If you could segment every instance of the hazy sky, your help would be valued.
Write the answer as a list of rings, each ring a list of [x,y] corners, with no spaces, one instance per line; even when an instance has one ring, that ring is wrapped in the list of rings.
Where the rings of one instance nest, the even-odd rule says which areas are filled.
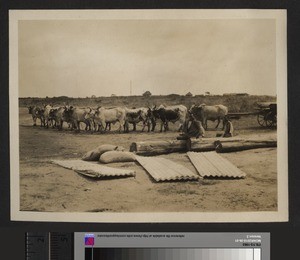
[[[140,95],[148,89],[154,95],[177,93],[185,94],[189,91],[195,94],[202,94],[207,91],[213,94],[219,94],[236,92],[263,95],[276,95],[276,31],[275,19],[251,19],[215,20],[103,20],[19,21],[19,93],[20,97],[34,96],[39,97],[64,95],[73,97],[122,95],[130,95],[130,80],[132,84],[132,95]]]

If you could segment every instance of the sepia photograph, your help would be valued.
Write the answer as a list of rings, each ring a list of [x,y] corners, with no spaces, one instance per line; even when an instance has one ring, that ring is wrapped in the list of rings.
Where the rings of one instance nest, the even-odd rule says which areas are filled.
[[[39,10],[9,11],[10,153],[11,183],[11,220],[34,221],[99,222],[269,222],[288,221],[287,86],[286,10],[160,10]]]

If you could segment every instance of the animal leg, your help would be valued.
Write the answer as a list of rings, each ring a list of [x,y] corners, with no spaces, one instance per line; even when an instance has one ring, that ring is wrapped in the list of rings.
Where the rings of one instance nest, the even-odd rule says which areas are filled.
[[[165,133],[167,131],[169,131],[169,126],[167,120],[164,124],[164,129]]]
[[[75,128],[76,130],[74,131],[79,132],[80,132],[80,122],[76,120],[75,120],[74,124],[75,122]]]
[[[33,117],[33,126],[36,126],[36,117]]]
[[[183,128],[184,123],[180,123],[180,128],[179,126],[178,132],[180,132],[184,129]]]
[[[100,132],[103,133],[107,130],[104,128],[105,123],[106,124],[104,120],[101,120],[100,123],[101,124],[100,127]]]
[[[225,126],[224,121],[224,117],[222,120],[222,129],[224,132]]]
[[[120,126],[119,127],[119,133],[123,132],[122,131],[122,126],[123,128],[126,122],[124,121],[119,121]],[[124,132],[125,132],[125,131],[124,130]]]
[[[58,129],[60,132],[63,128],[63,120],[60,120],[58,124]]]
[[[164,124],[165,123],[161,122],[160,132],[162,132],[162,131]]]
[[[151,120],[152,126],[151,132],[152,131],[154,131],[156,126],[156,122],[153,120]]]
[[[124,126],[124,132],[128,133],[129,131],[129,125],[128,121],[125,121]]]
[[[218,119],[218,122],[215,128],[217,129],[220,123],[220,117],[218,117],[217,121]]]

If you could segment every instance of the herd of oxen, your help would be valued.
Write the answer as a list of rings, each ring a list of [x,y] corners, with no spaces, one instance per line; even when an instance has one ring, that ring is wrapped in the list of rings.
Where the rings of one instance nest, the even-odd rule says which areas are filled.
[[[169,122],[174,123],[179,121],[181,131],[188,121],[190,121],[192,117],[200,121],[206,130],[207,128],[207,120],[218,121],[216,128],[218,128],[220,122],[224,120],[228,113],[228,108],[223,105],[210,105],[202,104],[200,105],[192,105],[189,109],[183,105],[161,106],[134,108],[118,107],[104,108],[106,107],[90,108],[81,108],[68,105],[58,107],[50,105],[38,106],[29,106],[28,108],[29,112],[32,116],[34,126],[36,126],[37,120],[38,118],[40,121],[40,126],[48,128],[48,127],[57,128],[59,131],[63,129],[64,121],[71,130],[80,131],[80,124],[83,123],[86,131],[99,131],[101,132],[110,131],[111,127],[111,124],[119,123],[119,131],[129,132],[129,124],[133,124],[133,131],[136,131],[136,125],[141,122],[143,132],[146,126],[148,131],[154,131],[157,124],[160,124],[160,132],[169,130]]]

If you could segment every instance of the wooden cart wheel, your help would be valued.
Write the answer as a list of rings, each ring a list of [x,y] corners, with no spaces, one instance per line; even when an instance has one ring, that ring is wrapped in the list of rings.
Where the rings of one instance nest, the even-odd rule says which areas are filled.
[[[257,117],[257,121],[260,126],[266,126],[265,114],[258,114]]]
[[[267,127],[271,128],[274,124],[274,117],[272,112],[271,111],[267,113],[265,117],[265,122]]]
[[[270,127],[277,127],[277,115],[275,114],[274,116],[274,113],[271,117],[272,123]]]

